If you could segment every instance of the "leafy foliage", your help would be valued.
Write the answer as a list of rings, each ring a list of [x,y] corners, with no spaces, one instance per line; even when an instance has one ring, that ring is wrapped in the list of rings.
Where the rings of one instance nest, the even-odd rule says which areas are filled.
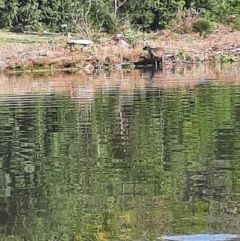
[[[215,0],[206,1],[190,0],[170,0],[166,1],[160,0],[141,0],[137,1],[121,0],[92,0],[88,1],[82,0],[77,1],[71,0],[53,0],[49,1],[45,0],[0,0],[0,9],[1,19],[0,23],[2,27],[13,27],[21,23],[26,29],[37,30],[48,28],[55,31],[61,31],[61,24],[68,24],[68,31],[79,31],[79,29],[87,29],[110,32],[119,31],[124,22],[129,21],[136,29],[140,29],[148,31],[156,30],[160,28],[170,28],[176,23],[179,13],[183,13],[189,10],[194,10],[194,12],[211,21],[223,22],[227,14],[234,14],[240,17],[240,2],[237,0],[223,0],[219,1]]]
[[[0,0],[0,8],[4,8],[4,0]]]
[[[208,32],[210,29],[211,28],[210,23],[208,20],[204,19],[200,19],[198,20],[194,22],[193,22],[192,26],[194,30],[195,31],[200,33],[200,35],[201,37],[204,32]]]

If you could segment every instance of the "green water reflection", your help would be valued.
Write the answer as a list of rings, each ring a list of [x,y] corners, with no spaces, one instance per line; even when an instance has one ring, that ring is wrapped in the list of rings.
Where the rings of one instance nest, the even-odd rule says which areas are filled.
[[[82,105],[65,95],[12,96],[0,100],[0,173],[0,240],[131,240],[143,238],[154,239],[160,235],[173,234],[237,232],[239,228],[240,198],[240,86],[228,86],[200,85],[193,89],[185,89],[159,90],[155,89],[137,90],[130,96],[123,92],[103,90],[97,93],[92,101]]]

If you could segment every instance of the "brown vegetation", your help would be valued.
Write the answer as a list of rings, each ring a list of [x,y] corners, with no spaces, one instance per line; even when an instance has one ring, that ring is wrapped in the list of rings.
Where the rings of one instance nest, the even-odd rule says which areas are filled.
[[[123,45],[119,46],[114,42],[109,40],[98,44],[95,44],[87,48],[76,48],[72,51],[66,47],[66,41],[56,44],[48,44],[44,43],[40,44],[7,44],[0,47],[1,54],[0,57],[0,67],[6,74],[15,70],[21,71],[41,69],[53,70],[62,69],[77,70],[85,68],[91,72],[96,65],[100,68],[106,64],[110,69],[114,65],[121,65],[126,61],[134,63],[143,59],[150,59],[149,54],[142,50],[143,46],[139,41],[131,48]],[[165,31],[159,32],[151,37],[153,43],[151,47],[160,47],[164,49],[166,53],[165,58],[165,64],[174,62],[177,63],[190,63],[192,64],[202,62],[225,62],[238,61],[240,53],[240,32],[230,32],[228,27],[221,26],[204,39],[195,34],[179,34]]]

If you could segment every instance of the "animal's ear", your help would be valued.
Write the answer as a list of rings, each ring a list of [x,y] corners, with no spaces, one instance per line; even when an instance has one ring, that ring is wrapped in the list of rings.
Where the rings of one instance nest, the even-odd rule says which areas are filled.
[[[149,46],[149,41],[145,41],[145,43],[144,41],[145,47],[149,47],[150,45]]]
[[[147,50],[149,46],[149,42],[148,41],[144,41],[144,45],[143,50]]]

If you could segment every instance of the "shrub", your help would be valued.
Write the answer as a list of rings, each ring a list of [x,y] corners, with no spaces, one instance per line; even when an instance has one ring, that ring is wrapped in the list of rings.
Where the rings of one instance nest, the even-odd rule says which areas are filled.
[[[237,21],[234,21],[233,25],[233,29],[238,30],[236,31],[240,31],[240,16],[238,16],[236,20]]]
[[[192,23],[192,27],[195,32],[199,32],[200,34],[201,37],[203,35],[201,34],[208,32],[210,29],[211,28],[210,23],[208,20],[204,19],[200,19]]]

